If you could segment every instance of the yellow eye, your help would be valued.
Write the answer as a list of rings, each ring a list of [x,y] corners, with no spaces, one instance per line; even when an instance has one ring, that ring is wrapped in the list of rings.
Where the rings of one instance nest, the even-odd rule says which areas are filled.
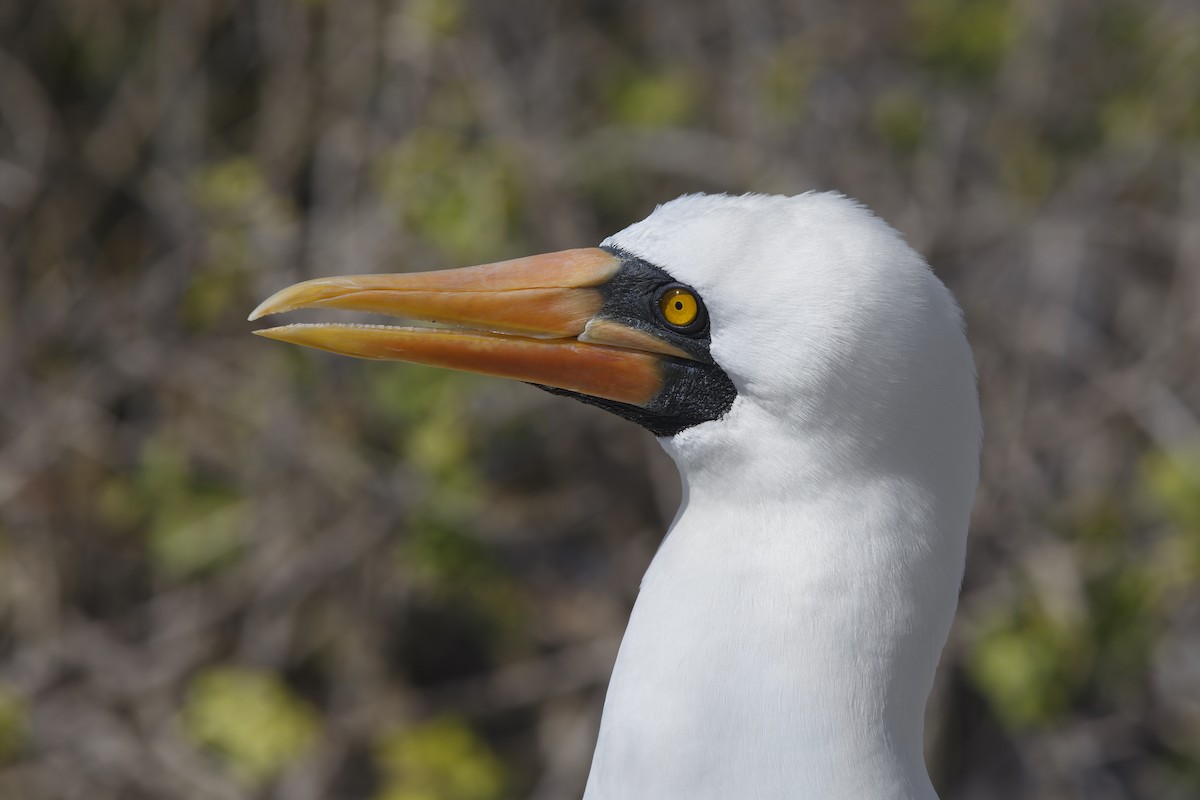
[[[678,327],[686,327],[695,322],[699,314],[699,303],[696,297],[689,291],[683,288],[673,288],[666,291],[659,300],[659,305],[662,315],[669,324]]]

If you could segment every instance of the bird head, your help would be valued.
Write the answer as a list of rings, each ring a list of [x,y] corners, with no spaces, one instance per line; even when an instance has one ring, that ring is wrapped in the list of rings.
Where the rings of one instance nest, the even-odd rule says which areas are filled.
[[[795,458],[782,443],[801,441],[837,453],[842,465],[877,464],[902,452],[937,469],[958,470],[978,454],[979,425],[973,366],[957,307],[949,293],[895,231],[860,205],[836,193],[810,193],[794,197],[689,195],[662,205],[644,220],[606,239],[600,247],[571,250],[492,264],[434,272],[323,278],[296,284],[273,295],[252,312],[250,319],[301,308],[334,308],[379,313],[436,323],[436,327],[406,325],[302,324],[255,331],[263,336],[358,357],[421,363],[518,379],[601,407],[643,426],[659,437],[684,469],[722,473],[754,463],[772,468],[772,452]]]
[[[832,482],[869,471],[923,473],[923,482],[973,487],[978,465],[980,423],[973,360],[957,303],[924,261],[894,230],[862,205],[837,193],[808,193],[796,197],[687,195],[658,208],[652,215],[603,242],[656,265],[702,297],[709,317],[708,354],[735,386],[736,396],[721,419],[681,430],[663,444],[689,476],[710,473],[722,482],[749,471],[748,487],[795,492],[797,468]]]

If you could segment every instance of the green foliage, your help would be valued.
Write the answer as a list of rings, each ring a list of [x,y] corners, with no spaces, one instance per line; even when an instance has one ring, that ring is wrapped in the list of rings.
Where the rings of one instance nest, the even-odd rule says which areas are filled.
[[[183,297],[182,318],[190,329],[195,330],[209,327],[228,314],[240,314],[245,303],[238,300],[246,295],[247,280],[245,271],[238,268],[247,261],[245,244],[239,238],[214,233],[209,239],[215,261],[208,267],[198,271]]]
[[[502,641],[519,631],[528,611],[522,591],[487,546],[469,533],[457,519],[444,517],[418,516],[410,521],[407,538],[399,553],[400,562],[415,587],[470,616],[486,621],[489,642]]]
[[[466,421],[470,417],[465,403],[475,379],[452,372],[406,365],[403,369],[375,371],[370,375],[367,394],[374,409],[398,428],[398,447],[411,469],[427,478],[418,506],[414,508],[406,524],[406,534],[397,554],[401,568],[413,585],[466,613],[487,621],[486,627],[500,638],[514,631],[526,614],[521,592],[484,544],[470,532],[485,498],[485,485],[477,469]]]
[[[402,369],[375,370],[368,376],[367,391],[373,410],[395,427],[397,432],[396,448],[402,452],[407,464],[429,478],[425,509],[436,514],[463,517],[478,505],[482,488],[470,451],[469,432],[463,421],[469,417],[465,401],[476,378],[451,371],[405,365]]]
[[[218,667],[201,672],[191,683],[183,712],[183,726],[192,739],[215,752],[230,772],[248,785],[258,786],[271,779],[306,752],[315,741],[317,730],[317,716],[311,707],[293,695],[276,675],[244,669]]]
[[[1017,33],[1016,10],[1010,0],[913,0],[910,7],[914,43],[919,59],[935,73],[957,79],[980,80],[993,74]]]
[[[766,59],[759,78],[761,101],[766,111],[779,121],[786,122],[798,119],[805,110],[809,86],[817,65],[812,45],[804,40],[793,40],[780,46]]]
[[[698,88],[693,77],[684,69],[673,69],[658,73],[649,73],[638,70],[632,70],[622,73],[609,87],[609,97],[612,116],[616,121],[628,125],[647,128],[665,128],[683,124],[694,116],[699,100]]]
[[[397,212],[410,230],[436,247],[453,263],[459,263],[496,260],[513,249],[514,230],[522,202],[523,192],[515,157],[497,142],[478,143],[450,131],[428,129],[415,132],[391,148],[376,164],[375,176],[383,197]]]
[[[498,568],[488,552],[477,540],[464,534],[453,525],[429,521],[415,526],[406,547],[405,561],[424,573],[424,582],[432,585],[466,587],[484,583],[497,577]]]
[[[226,315],[243,316],[250,278],[264,250],[293,216],[290,206],[270,189],[257,162],[250,157],[235,157],[199,169],[191,177],[189,189],[193,201],[210,222],[206,239],[206,258],[193,275],[183,300],[182,316],[193,330],[209,327]]]
[[[1055,185],[1058,170],[1055,156],[1039,139],[1025,131],[1012,131],[998,139],[1001,155],[1001,179],[1011,195],[1030,204],[1037,204],[1046,199]]]
[[[145,508],[150,509],[149,532],[151,554],[156,564],[169,578],[181,578],[213,569],[228,563],[240,550],[245,519],[245,507],[234,490],[203,479],[192,472],[187,462],[186,453],[178,442],[168,437],[160,437],[151,440],[144,449],[138,481]]]
[[[461,720],[447,717],[413,728],[395,732],[384,738],[377,750],[377,758],[385,777],[384,787],[377,800],[496,800],[502,796],[507,780],[503,766],[483,741]]]
[[[246,216],[255,213],[256,209],[264,209],[264,204],[269,202],[269,195],[264,177],[256,161],[243,155],[210,165],[200,170],[193,176],[191,189],[194,199],[201,208],[210,213],[234,216]]]
[[[112,529],[119,530],[131,529],[143,523],[147,515],[144,498],[136,481],[127,475],[118,475],[110,478],[102,483],[96,497],[96,504],[95,508],[97,519]]]
[[[1148,30],[1149,16],[1147,8],[1135,2],[1106,2],[1097,4],[1100,9],[1096,20],[1101,43],[1109,48],[1120,50],[1128,50],[1138,48],[1144,41]]]
[[[1151,140],[1158,135],[1159,125],[1156,119],[1156,108],[1153,98],[1140,91],[1122,92],[1108,100],[1101,109],[1100,115],[1104,138],[1109,142],[1121,148],[1131,148]]]
[[[7,687],[0,685],[0,764],[6,763],[14,759],[21,752],[27,740],[28,711],[23,700]]]
[[[462,0],[410,0],[404,6],[404,22],[407,28],[432,41],[449,38],[458,32],[464,21],[465,10]]]
[[[430,476],[449,480],[465,481],[468,477],[468,464],[469,444],[464,426],[462,409],[443,406],[437,413],[411,431],[406,451],[407,461]]]
[[[1167,141],[1185,144],[1200,140],[1200,26],[1194,18],[1182,24],[1177,20],[1169,27],[1155,20],[1142,8],[1129,4],[1116,4],[1102,18],[1101,32],[1108,45],[1114,67],[1105,83],[1105,91],[1096,104],[1097,124],[1105,142],[1119,150],[1150,150]]]
[[[161,435],[149,440],[143,448],[141,463],[134,474],[113,476],[105,482],[97,498],[97,514],[110,526],[117,529],[140,528],[145,531],[151,556],[160,573],[172,581],[219,568],[231,562],[240,550],[245,521],[245,507],[238,494],[229,488],[195,474],[188,462],[186,447],[173,436]]]
[[[991,702],[992,709],[1009,727],[1020,728],[1053,721],[1067,708],[1083,668],[1080,638],[1031,605],[1024,605],[1009,617],[995,620],[986,625],[973,645],[967,667],[976,685]]]
[[[1185,584],[1200,580],[1200,452],[1169,454],[1158,452],[1148,457],[1142,464],[1142,484],[1154,507],[1169,524],[1169,534],[1163,545],[1164,555],[1160,560],[1171,572],[1177,583]]]
[[[418,425],[440,409],[462,410],[465,396],[469,395],[472,384],[477,380],[474,376],[459,372],[431,367],[407,364],[400,368],[372,370],[365,373],[365,393],[375,411],[385,417],[390,423],[403,427]]]
[[[1086,700],[1112,714],[1125,705],[1142,705],[1155,642],[1159,640],[1167,614],[1200,579],[1200,459],[1192,455],[1157,453],[1144,462],[1138,487],[1131,492],[1149,497],[1150,513],[1164,523],[1154,538],[1135,537],[1136,521],[1129,516],[1138,504],[1135,497],[1119,497],[1076,516],[1065,525],[1066,540],[1079,571],[1082,608],[1073,618],[1052,614],[1051,606],[1028,570],[1019,574],[1021,589],[1007,608],[1000,604],[973,635],[967,666],[974,683],[989,700],[996,715],[1014,730],[1049,724]]]
[[[920,97],[910,92],[898,91],[885,94],[876,100],[872,109],[872,125],[877,134],[900,153],[912,153],[918,148],[924,136],[927,122],[925,106]]]
[[[233,500],[233,496],[220,491],[176,498],[172,504],[155,513],[155,520],[151,530],[151,552],[156,564],[168,577],[179,578],[194,575],[228,564],[240,550],[245,519],[244,506]]]

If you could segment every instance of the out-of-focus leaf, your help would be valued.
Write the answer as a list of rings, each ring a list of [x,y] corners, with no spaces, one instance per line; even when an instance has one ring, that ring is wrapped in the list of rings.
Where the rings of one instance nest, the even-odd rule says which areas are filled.
[[[418,520],[413,523],[401,557],[419,584],[460,592],[467,591],[503,577],[494,558],[479,541],[465,534],[452,524],[430,520]]]
[[[311,707],[291,693],[278,676],[269,673],[227,667],[209,669],[199,674],[190,685],[182,717],[185,730],[197,743],[214,751],[232,774],[249,785],[258,786],[269,780],[303,755],[315,741],[317,730],[317,715]]]
[[[383,196],[395,208],[414,234],[426,239],[447,255],[453,265],[486,260],[498,260],[511,249],[516,215],[521,203],[522,192],[513,155],[499,145],[472,143],[452,132],[435,130],[420,130],[401,141],[379,159],[375,172]]]
[[[1079,573],[1082,613],[1076,618],[1061,619],[1047,612],[1048,605],[1028,583],[1009,606],[994,604],[988,623],[981,625],[969,648],[968,670],[977,687],[988,698],[994,713],[1013,730],[1057,722],[1067,710],[1087,698],[1111,714],[1143,704],[1154,643],[1162,636],[1166,611],[1174,592],[1189,585],[1179,577],[1179,561],[1167,556],[1178,551],[1175,534],[1168,530],[1159,540],[1141,542],[1131,536],[1130,499],[1116,497],[1070,519],[1062,531]],[[1180,461],[1163,458],[1148,461],[1144,473],[1162,502],[1190,519],[1193,496],[1189,477],[1178,472]]]
[[[383,789],[377,800],[499,800],[507,782],[503,766],[483,741],[461,720],[447,717],[413,728],[392,733],[384,738],[377,749],[377,760],[386,777]]]
[[[880,136],[899,152],[910,153],[916,150],[924,137],[926,122],[925,107],[917,95],[907,92],[891,92],[882,96],[876,101],[872,111],[873,127]]]
[[[25,704],[21,698],[7,687],[0,685],[0,764],[8,762],[15,758],[24,747],[27,736],[28,714]]]
[[[1170,522],[1190,534],[1200,537],[1200,455],[1189,453],[1164,453],[1160,451],[1147,457],[1142,467],[1142,480],[1153,501]]]
[[[168,576],[177,578],[199,573],[227,563],[236,555],[242,544],[242,532],[245,522],[244,505],[228,497],[210,496],[191,498],[176,502],[159,513],[150,532],[151,552],[158,567]]]
[[[244,237],[227,232],[216,231],[210,237],[210,255],[213,265],[198,272],[190,284],[183,300],[182,317],[192,329],[202,329],[211,325],[223,316],[244,315],[244,302],[237,302],[246,295],[248,286],[247,271],[241,268],[248,263],[250,255]]]
[[[1109,100],[1102,108],[1101,119],[1104,136],[1107,141],[1120,147],[1129,148],[1148,143],[1161,133],[1153,98],[1140,91],[1121,94]]]
[[[992,709],[1009,727],[1017,729],[1054,721],[1068,707],[1074,677],[1079,671],[1079,643],[1073,633],[1054,625],[1049,619],[1027,607],[1007,619],[998,619],[987,625],[971,646],[967,667],[976,685],[989,700]]]
[[[145,519],[148,513],[142,493],[134,481],[128,475],[117,475],[104,482],[97,496],[96,511],[98,519],[112,528],[118,529],[132,527]]]
[[[450,406],[461,410],[463,398],[474,380],[473,376],[449,370],[407,364],[399,368],[373,370],[365,373],[366,392],[374,409],[393,422],[406,426],[420,424],[438,409]]]
[[[440,414],[413,428],[407,450],[407,457],[410,462],[430,475],[448,477],[464,468],[469,445],[460,414]]]
[[[1140,478],[1141,487],[1154,511],[1166,521],[1168,528],[1160,542],[1154,560],[1162,589],[1185,589],[1200,580],[1200,454],[1193,452],[1164,453],[1160,451],[1151,454],[1143,460]]]
[[[766,59],[760,75],[760,90],[763,104],[766,110],[781,121],[791,121],[800,117],[806,109],[806,101],[810,83],[818,61],[814,52],[814,44],[803,40],[793,40],[782,45]]]
[[[404,15],[404,24],[423,37],[435,41],[453,36],[462,26],[465,10],[461,0],[410,0],[405,4]]]
[[[1005,185],[1014,196],[1032,203],[1037,203],[1045,199],[1053,187],[1057,172],[1054,155],[1039,141],[1028,133],[1020,132],[1000,138],[1002,177]]]
[[[260,169],[253,159],[246,157],[239,157],[215,164],[199,172],[194,178],[193,191],[199,203],[208,210],[221,213],[246,213],[266,195],[265,183]]]
[[[982,79],[993,73],[1015,37],[1017,30],[1016,10],[1011,0],[914,0],[911,5],[913,40],[920,59],[933,71],[953,78]]]
[[[1120,45],[1121,80],[1113,82],[1117,88],[1099,104],[1099,124],[1104,140],[1116,149],[1148,151],[1159,147],[1166,141],[1185,143],[1195,141],[1200,135],[1200,23],[1167,26],[1150,24],[1141,9],[1127,8],[1125,16],[1133,21],[1126,36],[1118,38],[1110,24],[1104,28]]]
[[[245,506],[236,493],[226,487],[200,479],[191,472],[182,445],[169,435],[151,438],[145,447],[134,488],[124,483],[114,483],[101,499],[101,506],[113,515],[132,513],[136,509],[129,505],[136,497],[139,508],[148,509],[147,534],[151,555],[162,574],[171,580],[187,577],[226,565],[236,557],[241,548],[245,519]]]
[[[437,597],[438,601],[457,606],[466,613],[486,620],[491,641],[502,640],[519,630],[528,612],[521,590],[494,555],[484,544],[461,529],[458,522],[463,515],[453,516],[436,507],[410,521],[407,537],[398,554],[404,571],[414,586]]]
[[[646,74],[639,71],[632,71],[616,79],[610,88],[612,113],[617,121],[634,126],[650,128],[661,128],[680,125],[692,117],[697,106],[698,92],[692,76],[681,68],[654,74]]]
[[[373,409],[396,426],[397,440],[395,445],[410,466],[431,480],[425,506],[453,510],[455,516],[461,517],[475,507],[482,496],[482,488],[471,455],[470,441],[464,421],[468,416],[464,401],[473,378],[450,371],[406,365],[399,369],[375,371],[368,381],[368,393]]]

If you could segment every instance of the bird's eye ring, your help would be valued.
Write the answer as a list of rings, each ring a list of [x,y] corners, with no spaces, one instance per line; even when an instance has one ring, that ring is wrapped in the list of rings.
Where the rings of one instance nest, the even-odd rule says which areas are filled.
[[[671,327],[681,332],[690,333],[701,328],[706,320],[703,305],[700,300],[692,290],[680,284],[670,284],[659,290],[657,298],[657,306],[662,319]]]

